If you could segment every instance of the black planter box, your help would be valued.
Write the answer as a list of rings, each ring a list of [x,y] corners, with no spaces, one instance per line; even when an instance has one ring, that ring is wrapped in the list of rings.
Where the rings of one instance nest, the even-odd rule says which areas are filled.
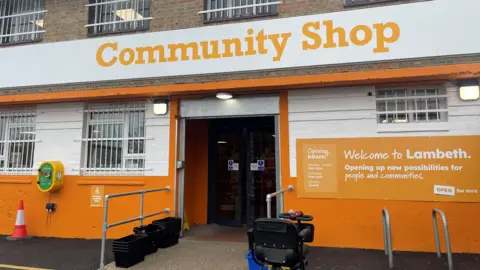
[[[151,223],[153,224],[165,228],[167,236],[168,235],[178,235],[181,231],[182,226],[181,225],[181,218],[177,217],[168,217],[163,219],[155,220]]]
[[[143,261],[145,257],[144,248],[145,243],[148,238],[144,235],[130,235],[113,241],[113,250],[115,261],[116,267],[124,268],[128,268],[137,264]]]
[[[178,244],[179,240],[179,236],[182,228],[181,223],[181,218],[177,217],[168,217],[163,219],[155,220],[151,223],[153,224],[162,227],[165,229],[165,234],[161,242],[159,243],[158,248],[167,248],[175,245]]]
[[[175,245],[178,244],[179,240],[179,234],[176,234],[172,235],[165,235],[161,242],[159,243],[158,248],[164,249]]]
[[[151,254],[156,252],[160,243],[165,236],[165,229],[156,225],[152,224],[148,224],[150,225],[139,226],[141,227],[135,227],[133,230],[136,235],[143,235],[147,236],[146,240],[143,246],[144,252],[147,255]]]

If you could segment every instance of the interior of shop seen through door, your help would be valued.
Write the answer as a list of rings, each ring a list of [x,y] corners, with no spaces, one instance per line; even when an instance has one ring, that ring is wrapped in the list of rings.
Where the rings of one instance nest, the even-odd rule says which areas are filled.
[[[208,215],[209,223],[231,226],[246,226],[250,227],[256,218],[267,216],[266,195],[276,191],[275,121],[273,117],[252,117],[248,118],[209,119],[209,141],[208,158],[209,170]],[[272,216],[276,216],[276,200],[272,200]]]

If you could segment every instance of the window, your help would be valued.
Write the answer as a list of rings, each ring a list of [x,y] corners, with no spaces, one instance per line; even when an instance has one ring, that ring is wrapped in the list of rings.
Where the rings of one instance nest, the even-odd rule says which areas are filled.
[[[44,16],[46,11],[44,8],[44,0],[0,0],[0,44],[9,44],[42,40],[44,35]]]
[[[88,29],[88,34],[93,35],[117,33],[148,30],[151,18],[150,16],[150,0],[89,0],[89,4],[85,5],[88,7],[88,23],[86,26]]]
[[[35,145],[35,131],[36,117],[34,109],[12,109],[5,111],[0,111],[0,173],[5,174],[31,174],[33,171],[33,165]]]
[[[418,122],[434,122],[447,121],[447,97],[445,93],[445,89],[439,88],[404,88],[400,89],[387,89],[377,90],[376,103],[377,115],[378,123],[395,123]]]
[[[255,17],[263,16],[274,15],[278,14],[278,5],[282,1],[272,0],[205,0],[205,11],[201,12],[205,14],[205,22],[211,22],[227,20],[248,18]]]
[[[131,102],[129,103],[90,104],[85,111],[85,123],[83,139],[83,151],[82,168],[81,170],[83,175],[123,175],[142,174],[145,169],[145,102]]]

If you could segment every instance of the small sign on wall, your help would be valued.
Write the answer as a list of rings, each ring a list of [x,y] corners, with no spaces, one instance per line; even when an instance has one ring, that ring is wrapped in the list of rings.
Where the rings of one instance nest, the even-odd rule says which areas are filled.
[[[104,186],[102,185],[94,185],[92,186],[91,187],[90,206],[91,207],[103,207],[104,203]]]

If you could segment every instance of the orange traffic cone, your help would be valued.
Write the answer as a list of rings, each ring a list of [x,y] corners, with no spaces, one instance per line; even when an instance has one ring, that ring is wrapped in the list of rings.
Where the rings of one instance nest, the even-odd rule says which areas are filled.
[[[22,199],[19,204],[14,231],[12,235],[8,237],[7,236],[7,240],[22,240],[31,238],[28,234],[26,228],[25,220],[24,215],[24,204]]]

